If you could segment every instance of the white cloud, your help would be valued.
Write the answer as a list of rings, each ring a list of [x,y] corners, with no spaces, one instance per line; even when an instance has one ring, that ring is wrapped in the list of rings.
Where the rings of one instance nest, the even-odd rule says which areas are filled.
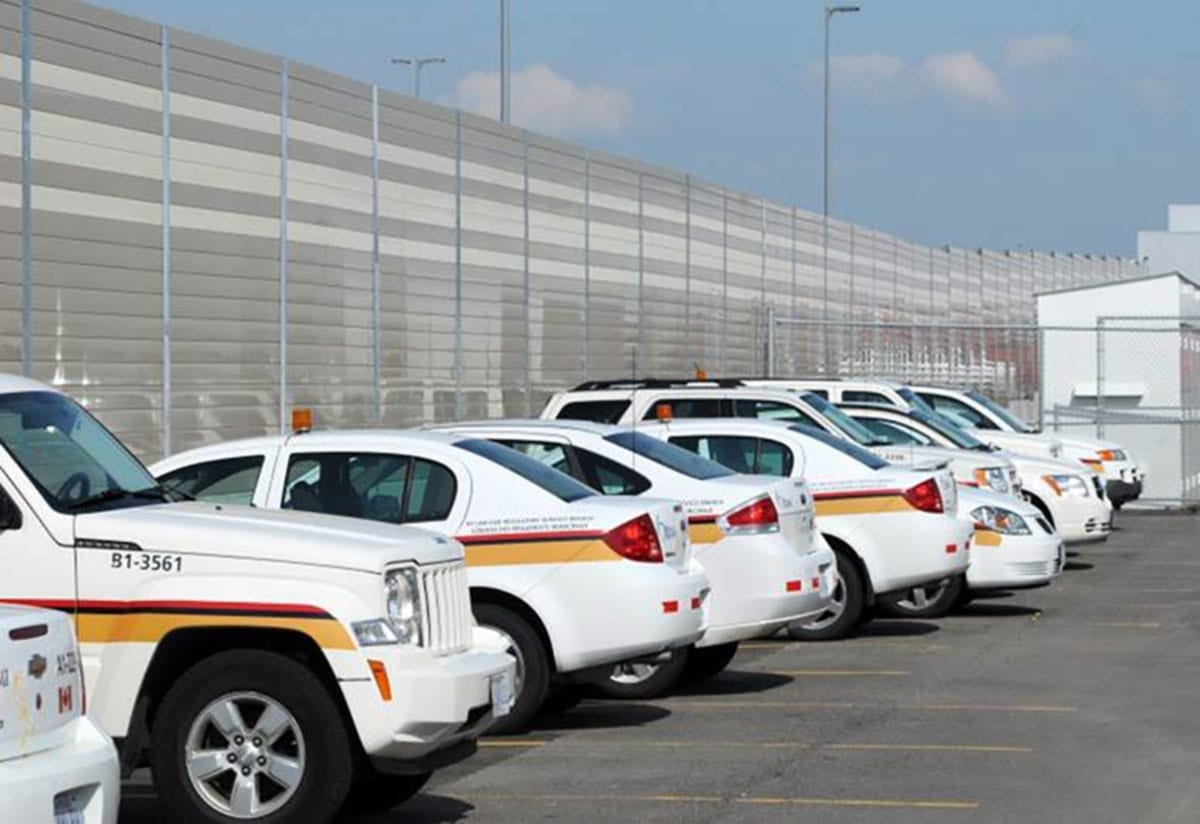
[[[1007,107],[1007,99],[1000,78],[971,52],[958,52],[932,55],[921,64],[919,72],[931,86],[955,102],[990,108],[1001,109]]]
[[[535,130],[558,135],[601,134],[613,135],[622,131],[628,123],[632,112],[631,97],[622,90],[597,84],[580,85],[544,65],[536,64],[514,72],[511,77],[512,105],[512,119],[514,123]],[[453,102],[465,109],[494,118],[499,114],[499,77],[497,72],[473,72],[456,83]]]
[[[1008,99],[1001,81],[996,73],[970,52],[933,54],[917,64],[909,64],[897,57],[884,53],[838,56],[831,59],[831,74],[836,87],[873,102],[886,103],[910,100],[926,94],[936,94],[957,105],[998,110],[1007,109]],[[810,71],[810,77],[819,83],[823,68],[817,63]]]
[[[1167,82],[1148,76],[1142,76],[1137,82],[1136,91],[1146,108],[1156,114],[1166,114],[1174,108],[1176,102],[1173,88]]]
[[[1004,55],[1005,64],[1012,69],[1023,70],[1033,70],[1042,68],[1049,64],[1071,58],[1082,51],[1082,47],[1078,42],[1069,36],[1057,34],[1041,34],[1014,38],[1006,44]]]

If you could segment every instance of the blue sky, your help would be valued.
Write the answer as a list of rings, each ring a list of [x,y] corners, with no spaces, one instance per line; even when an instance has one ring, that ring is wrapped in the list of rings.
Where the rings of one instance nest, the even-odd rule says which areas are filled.
[[[834,214],[924,243],[1133,255],[1136,230],[1164,225],[1166,203],[1200,201],[1200,47],[1200,4],[1192,0],[862,0],[863,12],[834,20]],[[531,127],[817,211],[821,203],[821,3],[807,0],[513,0],[514,115]],[[388,64],[394,54],[437,54],[448,60],[423,74],[423,96],[480,110],[494,106],[498,0],[103,0],[100,5],[301,60],[403,91],[410,87],[411,71]]]

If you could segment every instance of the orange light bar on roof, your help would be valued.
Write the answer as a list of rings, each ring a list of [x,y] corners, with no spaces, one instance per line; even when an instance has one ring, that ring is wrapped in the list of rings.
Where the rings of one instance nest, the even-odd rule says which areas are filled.
[[[672,409],[670,403],[658,403],[655,408],[656,419],[661,422],[670,421],[672,418]]]
[[[1115,453],[1111,450],[1099,450],[1098,453],[1100,461],[1105,462],[1112,462],[1116,460]]]
[[[313,423],[313,417],[311,408],[297,408],[292,410],[292,429],[293,433],[298,434],[311,431]]]

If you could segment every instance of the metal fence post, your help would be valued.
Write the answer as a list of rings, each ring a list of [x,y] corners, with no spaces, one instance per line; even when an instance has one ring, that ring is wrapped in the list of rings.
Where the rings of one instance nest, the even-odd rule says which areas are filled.
[[[284,58],[281,64],[280,156],[280,217],[279,240],[280,299],[279,312],[279,394],[279,429],[281,434],[286,434],[288,427],[287,417],[288,397],[288,202],[288,130],[290,89],[288,60]]]
[[[171,337],[171,246],[170,127],[170,40],[168,26],[160,26],[161,54],[160,58],[161,114],[161,330],[161,374],[163,455],[170,455],[172,451],[172,431],[173,399]]]
[[[379,86],[373,83],[371,100],[372,114],[372,152],[371,157],[372,179],[372,219],[371,286],[372,366],[372,392],[375,422],[381,423],[383,419],[383,410],[381,378],[381,277],[380,244],[379,176],[380,168],[379,145]]]
[[[722,373],[726,373],[726,344],[728,321],[728,242],[729,238],[728,223],[728,193],[723,188],[722,193],[722,298],[721,325],[719,343],[719,366]]]
[[[585,164],[584,209],[584,319],[585,331],[584,372],[586,380],[592,378],[592,315],[591,274],[591,149],[585,149],[584,160]]]
[[[766,330],[764,376],[771,379],[775,375],[776,341],[776,309],[774,304],[766,304]]]
[[[695,338],[693,334],[691,322],[691,178],[690,174],[685,176],[685,261],[684,265],[685,279],[684,326],[686,345],[685,346],[689,358],[694,362],[698,362],[697,352],[693,347]]]
[[[526,410],[526,415],[533,416],[532,391],[532,369],[533,365],[530,254],[530,245],[529,154],[528,130],[522,129],[523,211],[523,300],[525,347],[524,389]]]
[[[454,215],[455,248],[454,277],[455,281],[454,346],[454,420],[462,420],[462,394],[464,365],[463,360],[462,319],[462,167],[462,143],[461,110],[455,109],[455,206]],[[526,297],[526,311],[528,311],[528,301]]]
[[[21,108],[21,322],[21,355],[23,376],[31,376],[33,368],[32,335],[32,293],[33,285],[32,262],[32,222],[31,95],[32,91],[31,62],[30,0],[22,0],[20,12]]]
[[[637,329],[637,350],[644,359],[645,348],[644,297],[645,281],[644,262],[644,174],[639,165],[637,177],[638,233],[638,254]],[[646,368],[644,361],[641,368]],[[635,372],[632,377],[639,377]]]
[[[1096,335],[1096,430],[1097,438],[1103,438],[1105,433],[1103,418],[1104,414],[1104,387],[1105,371],[1104,367],[1105,351],[1104,332],[1106,318],[1097,318]]]

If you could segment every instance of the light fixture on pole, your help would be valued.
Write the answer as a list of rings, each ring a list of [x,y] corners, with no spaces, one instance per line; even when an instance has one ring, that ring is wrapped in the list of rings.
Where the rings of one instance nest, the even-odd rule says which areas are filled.
[[[418,58],[396,57],[390,61],[395,65],[414,66],[413,96],[417,99],[421,99],[421,72],[424,66],[434,64],[443,64],[447,61],[441,57],[424,57]]]
[[[824,77],[823,160],[823,255],[822,325],[825,331],[823,359],[826,375],[830,372],[828,323],[829,319],[829,277],[828,264],[829,242],[829,222],[831,203],[830,157],[830,137],[831,129],[830,106],[830,31],[832,18],[837,14],[859,12],[861,7],[856,5],[825,6],[824,13]]]

